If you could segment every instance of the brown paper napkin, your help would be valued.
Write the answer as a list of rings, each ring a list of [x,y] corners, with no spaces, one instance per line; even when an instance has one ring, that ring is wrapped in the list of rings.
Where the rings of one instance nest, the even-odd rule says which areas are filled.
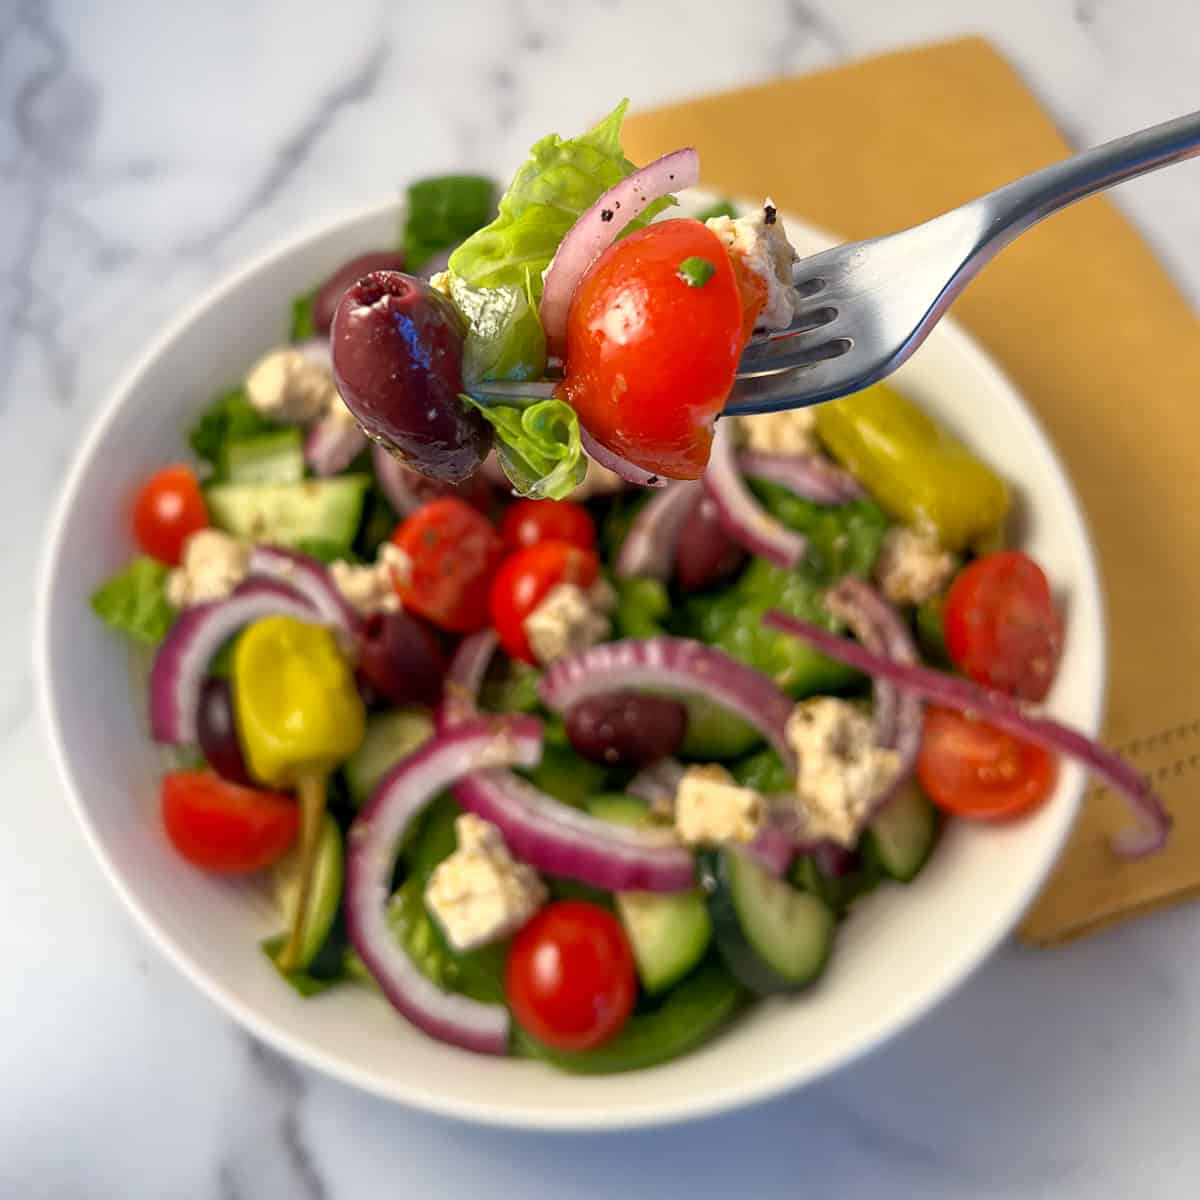
[[[1200,808],[1194,802],[1200,767],[1200,625],[1193,607],[1200,594],[1200,518],[1195,503],[1200,445],[1200,337],[1196,317],[1146,245],[1108,200],[1094,197],[1047,221],[1005,250],[955,304],[954,313],[1002,364],[1040,416],[1066,462],[1086,509],[1100,554],[1110,624],[1107,740],[1152,774],[1177,820],[1166,852],[1140,863],[1118,864],[1107,849],[1107,835],[1127,819],[1122,805],[1106,791],[1093,789],[1056,872],[1027,917],[1021,933],[1035,943],[1053,943],[1200,891]],[[762,196],[852,240],[899,230],[1066,155],[1071,150],[1013,70],[982,40],[969,38],[632,116],[626,125],[626,152],[637,162],[686,143],[699,146],[706,184],[735,194]]]

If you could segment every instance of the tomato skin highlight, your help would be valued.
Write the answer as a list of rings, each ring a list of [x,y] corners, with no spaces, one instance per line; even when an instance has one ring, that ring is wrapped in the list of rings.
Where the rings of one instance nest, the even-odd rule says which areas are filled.
[[[744,342],[742,298],[729,256],[717,236],[697,220],[679,219],[655,223],[618,240],[599,257],[577,286],[568,317],[564,382],[560,393],[576,410],[584,427],[603,445],[642,468],[666,477],[697,478],[703,472],[710,450],[713,421],[728,397]],[[679,274],[680,263],[693,256],[708,260],[715,270],[702,286],[692,286]]]
[[[522,499],[508,507],[501,521],[500,532],[507,551],[512,552],[548,540],[567,542],[585,550],[593,550],[596,542],[595,523],[585,507],[568,500],[563,501]]]
[[[1051,594],[1049,583],[1041,567],[1025,553],[1013,550],[986,555],[967,565],[953,581],[947,594],[944,613],[945,643],[953,664],[972,680],[1026,700],[1041,701],[1046,697],[1054,680],[1063,645],[1063,621]]]
[[[923,790],[938,807],[950,813],[974,820],[1005,820],[1036,809],[1047,798],[1057,781],[1058,759],[1043,749],[951,709],[929,706],[925,714],[923,736],[916,767],[917,778]]]
[[[599,575],[599,563],[596,553],[562,541],[543,541],[512,554],[504,562],[492,583],[490,599],[491,621],[508,656],[533,664],[537,663],[524,630],[524,621],[558,583],[572,583],[585,590],[591,587]]]
[[[506,964],[505,985],[507,998],[518,1023],[546,1046],[565,1051],[589,1050],[611,1039],[627,1022],[636,998],[637,985],[633,956],[622,926],[612,913],[589,902],[568,900],[548,904],[515,935]]]
[[[180,564],[185,541],[193,533],[208,527],[209,519],[201,490],[194,472],[185,464],[173,464],[156,471],[141,486],[135,496],[132,517],[134,535],[140,547],[148,554],[172,567]]]
[[[405,607],[446,631],[465,634],[478,631],[487,625],[489,587],[505,551],[502,542],[491,522],[465,501],[452,496],[427,502],[407,517],[392,534],[391,541],[408,556],[408,570],[396,573],[395,589]]]
[[[299,810],[293,796],[242,786],[225,781],[210,770],[174,771],[163,777],[161,788],[162,817],[167,835],[178,852],[193,865],[217,874],[248,874],[270,865],[283,856],[295,840],[299,826]]]

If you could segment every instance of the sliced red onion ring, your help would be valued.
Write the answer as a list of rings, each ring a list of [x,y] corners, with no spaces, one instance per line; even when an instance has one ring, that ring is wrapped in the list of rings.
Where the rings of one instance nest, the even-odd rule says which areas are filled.
[[[666,154],[634,172],[603,193],[592,206],[581,214],[562,240],[546,272],[539,313],[549,348],[554,352],[561,352],[571,300],[579,282],[595,260],[646,207],[664,195],[698,184],[700,177],[699,154],[694,148],[685,148]]]
[[[674,758],[664,758],[638,771],[626,786],[625,790],[628,794],[644,801],[651,806],[673,804],[685,767]]]
[[[157,650],[151,669],[148,684],[151,733],[156,741],[176,745],[194,743],[197,739],[197,721],[202,687],[209,663],[223,644],[248,624],[267,616],[282,614],[316,622],[323,619],[309,601],[290,588],[273,581],[254,579],[241,584],[229,598],[186,608]]]
[[[497,634],[491,628],[463,637],[450,662],[443,684],[443,698],[437,713],[438,730],[450,729],[477,715],[477,698],[489,664],[498,644]]]
[[[670,577],[680,536],[703,486],[698,480],[673,480],[668,487],[654,495],[636,515],[618,552],[614,569],[619,579],[646,576],[665,581]]]
[[[769,818],[752,842],[746,847],[749,854],[775,878],[783,876],[791,864],[797,849],[794,834],[788,822]]]
[[[348,937],[391,1004],[412,1023],[434,1038],[480,1053],[505,1054],[508,1046],[509,1014],[504,1006],[483,1004],[462,995],[443,992],[418,970],[389,928],[386,914],[398,849],[405,831],[432,798],[463,776],[481,768],[503,764],[533,766],[541,754],[540,722],[519,716],[512,719],[476,719],[435,737],[403,760],[385,776],[350,829],[347,841],[345,906]]]
[[[729,421],[719,422],[714,432],[709,462],[703,478],[703,483],[717,506],[722,523],[730,537],[751,553],[765,558],[783,568],[794,568],[804,556],[808,544],[803,536],[789,529],[762,508],[742,479],[735,455]]]
[[[932,703],[949,707],[981,720],[1013,736],[1074,759],[1123,796],[1140,819],[1138,826],[1121,831],[1113,840],[1114,851],[1122,858],[1141,857],[1163,848],[1173,820],[1147,778],[1119,756],[1084,735],[1040,714],[1036,708],[1012,697],[946,673],[880,655],[853,641],[833,634],[809,622],[773,610],[764,617],[766,625],[808,642],[826,655]]]
[[[259,544],[252,549],[248,562],[248,572],[251,578],[269,579],[283,585],[302,596],[326,622],[351,637],[356,636],[362,624],[358,615],[338,589],[325,565],[313,558],[295,551],[271,545]]]
[[[664,636],[645,639],[629,639],[599,644],[585,651],[557,660],[546,669],[539,686],[540,697],[551,710],[561,713],[591,696],[627,689],[694,694],[724,706],[754,725],[774,748],[792,773],[796,770],[796,759],[784,733],[793,702],[766,676],[718,649],[693,640]]]
[[[627,482],[646,487],[665,487],[668,481],[665,477],[653,473],[627,460],[600,443],[591,433],[581,426],[580,431],[582,446],[586,453],[598,463]]]
[[[743,474],[766,480],[778,484],[815,503],[833,505],[846,503],[862,498],[866,493],[855,477],[843,468],[816,454],[790,455],[752,451],[741,451],[737,456],[737,462]]]
[[[311,426],[306,436],[304,447],[305,460],[316,476],[322,477],[331,476],[345,469],[369,445],[366,435],[356,423],[347,421],[340,415],[327,413]]]

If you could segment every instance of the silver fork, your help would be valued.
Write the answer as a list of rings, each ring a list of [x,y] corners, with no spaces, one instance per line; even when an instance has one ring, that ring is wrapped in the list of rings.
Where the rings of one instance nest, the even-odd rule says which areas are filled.
[[[892,235],[839,246],[796,262],[792,278],[798,299],[796,316],[788,330],[754,336],[743,355],[725,414],[747,415],[810,406],[857,391],[890,375],[913,354],[964,287],[1006,245],[1043,218],[1080,199],[1140,175],[1200,153],[1200,111],[1111,141],[1039,170],[920,225]],[[480,396],[499,401],[540,398],[552,394],[554,382],[479,385]]]

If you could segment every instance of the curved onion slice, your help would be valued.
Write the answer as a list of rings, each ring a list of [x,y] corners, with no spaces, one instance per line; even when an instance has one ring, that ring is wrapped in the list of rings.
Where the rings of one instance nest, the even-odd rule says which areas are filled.
[[[753,841],[746,847],[747,851],[768,873],[777,878],[782,877],[790,865],[797,851],[797,845],[793,830],[787,821],[777,821],[769,817]]]
[[[348,422],[340,415],[336,416],[327,413],[311,426],[305,438],[304,451],[305,461],[317,476],[324,477],[336,474],[346,468],[369,445],[366,435],[356,423]]]
[[[151,733],[157,742],[179,745],[197,741],[197,717],[202,687],[210,661],[223,644],[245,626],[264,617],[281,614],[312,621],[323,619],[305,597],[277,582],[259,579],[243,583],[226,599],[192,606],[183,612],[157,650],[151,669],[148,684]]]
[[[983,688],[964,679],[915,664],[903,663],[873,652],[854,641],[833,634],[813,624],[773,610],[764,617],[766,625],[808,642],[822,653],[925,700],[971,715],[1013,736],[1074,759],[1120,794],[1140,818],[1139,826],[1121,831],[1114,839],[1113,849],[1121,858],[1141,857],[1163,848],[1173,820],[1147,778],[1119,756],[1084,735],[1040,714],[1036,708],[995,690]]]
[[[584,451],[600,465],[627,482],[646,487],[665,487],[668,482],[666,478],[640,467],[617,454],[602,444],[581,425],[580,430],[581,441]]]
[[[672,804],[685,768],[678,760],[669,757],[661,759],[637,772],[625,787],[626,793],[644,801],[651,806]]]
[[[645,639],[628,639],[596,645],[580,653],[557,660],[548,667],[539,685],[539,695],[550,709],[561,714],[580,701],[593,696],[626,689],[695,694],[729,709],[756,727],[793,773],[796,769],[795,756],[784,734],[793,703],[768,677],[715,648],[690,639],[663,636]]]
[[[556,353],[561,352],[571,300],[578,283],[594,261],[645,208],[664,195],[698,184],[700,177],[699,154],[693,147],[671,152],[636,170],[602,194],[591,207],[584,211],[565,235],[546,271],[539,313],[549,348]]]
[[[460,723],[477,715],[476,700],[489,664],[498,644],[498,639],[494,630],[490,628],[464,637],[457,648],[448,668],[443,684],[443,698],[436,715],[438,730],[444,730],[456,727]]]
[[[719,422],[714,432],[709,462],[702,481],[717,506],[721,521],[729,536],[752,554],[760,556],[783,568],[794,568],[804,556],[808,544],[803,536],[789,529],[763,509],[746,485],[740,473],[728,421]]]
[[[249,577],[268,579],[285,586],[303,597],[327,623],[352,637],[357,634],[361,623],[357,614],[338,589],[324,564],[309,556],[282,547],[260,544],[252,549],[248,562]]]
[[[439,735],[402,760],[384,777],[351,827],[347,838],[345,911],[349,938],[391,1004],[415,1025],[433,1037],[479,1053],[506,1054],[510,1018],[504,1006],[483,1004],[462,995],[445,993],[419,971],[389,928],[387,910],[397,854],[404,832],[431,799],[461,777],[484,767],[506,764],[533,766],[541,754],[540,723],[520,716],[512,719],[476,719]]]
[[[615,561],[614,572],[620,579],[644,576],[666,581],[671,574],[679,538],[703,486],[699,481],[674,480],[662,491],[654,495],[637,513],[621,546]]]
[[[742,473],[775,483],[787,488],[803,498],[819,504],[836,505],[860,499],[866,494],[859,482],[845,469],[817,454],[790,455],[753,451],[742,451],[737,456],[737,462]]]

